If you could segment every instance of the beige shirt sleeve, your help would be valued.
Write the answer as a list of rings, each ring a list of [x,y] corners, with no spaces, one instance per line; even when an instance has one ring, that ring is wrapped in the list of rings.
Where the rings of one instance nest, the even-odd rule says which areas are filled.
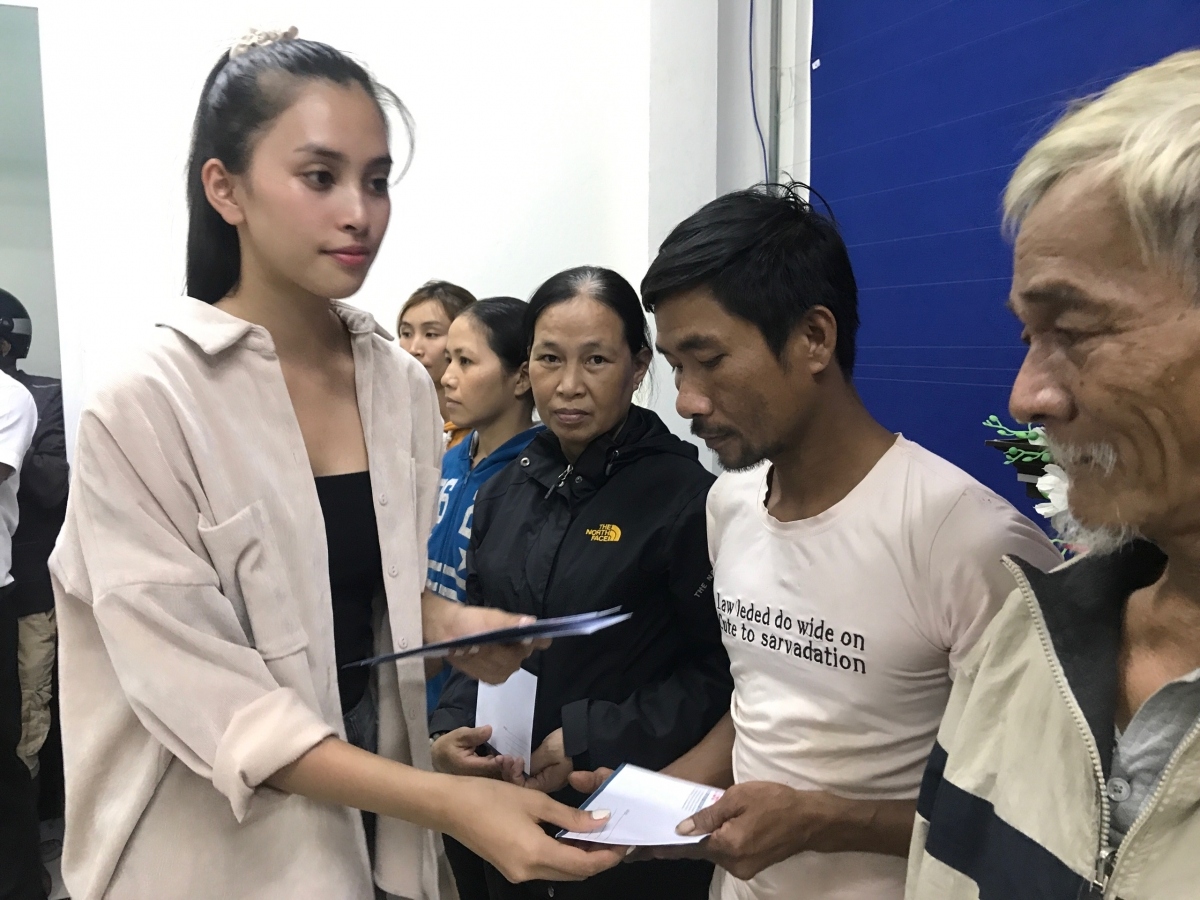
[[[1061,557],[1045,533],[1003,499],[983,487],[971,487],[964,491],[939,528],[931,546],[929,569],[935,602],[933,628],[936,643],[949,651],[950,675],[954,677],[968,654],[982,635],[1014,587],[1014,580],[1002,561],[1006,555],[1016,555],[1047,571],[1061,562]]]
[[[118,680],[140,722],[167,749],[227,797],[239,822],[246,814],[257,786],[334,732],[293,690],[278,685],[259,651],[251,646],[236,607],[221,591],[219,579],[205,552],[201,532],[203,495],[189,461],[189,454],[164,400],[152,390],[142,390],[143,404],[132,403],[126,391],[121,409],[106,408],[102,398],[81,418],[70,518],[53,565],[62,589],[92,606],[98,629]],[[252,569],[256,562],[252,557],[242,562]]]

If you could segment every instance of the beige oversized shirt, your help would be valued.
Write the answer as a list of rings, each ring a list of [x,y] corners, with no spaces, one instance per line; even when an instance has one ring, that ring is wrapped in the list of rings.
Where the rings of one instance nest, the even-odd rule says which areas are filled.
[[[324,522],[302,437],[269,333],[199,301],[174,301],[150,345],[92,397],[81,416],[67,519],[51,562],[60,632],[61,700],[67,795],[64,877],[74,900],[142,898],[372,898],[371,875],[359,812],[275,791],[262,782],[330,735],[342,736]],[[352,337],[358,403],[366,437],[387,596],[377,602],[377,646],[380,653],[419,645],[426,544],[436,506],[442,429],[434,389],[425,371],[361,310],[335,304]],[[378,668],[380,755],[429,769],[423,664],[408,662]],[[442,877],[437,836],[404,822],[380,818],[375,878],[390,894],[437,900]]]

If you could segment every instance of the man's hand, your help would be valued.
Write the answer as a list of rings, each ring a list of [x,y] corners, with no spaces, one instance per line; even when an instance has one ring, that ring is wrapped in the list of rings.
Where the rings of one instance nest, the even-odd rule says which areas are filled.
[[[607,768],[600,768],[591,772],[579,771],[572,772],[569,776],[569,782],[572,787],[579,792],[589,796],[599,790],[605,781],[612,776],[614,770]]]
[[[785,785],[766,782],[748,782],[730,787],[719,801],[681,823],[677,831],[684,836],[710,835],[700,844],[682,848],[665,848],[652,852],[655,859],[701,855],[745,881],[766,868],[801,852],[869,852],[906,857],[915,815],[915,801],[891,801],[848,800],[824,791],[799,791]]]
[[[804,794],[785,785],[765,782],[750,782],[731,787],[716,803],[698,812],[678,827],[678,833],[685,836],[708,834],[708,838],[694,849],[741,880],[748,880],[766,868],[805,850],[810,842],[813,823],[808,819]]]
[[[528,624],[537,620],[532,617],[516,615],[497,609],[459,604],[426,591],[422,597],[423,634],[427,644],[459,638],[488,631]],[[535,649],[543,649],[551,643],[547,640],[512,644],[491,644],[469,647],[450,656],[448,660],[451,665],[479,681],[494,684],[503,683]]]
[[[489,725],[477,728],[460,728],[445,734],[435,740],[431,748],[433,765],[436,770],[447,774],[494,778],[501,777],[505,758],[497,756],[478,756],[476,750],[490,739],[493,730]]]
[[[519,787],[525,787],[527,780],[525,772],[525,762],[521,757],[503,756],[497,758],[501,765],[500,779]]]
[[[552,793],[566,786],[570,775],[573,770],[573,761],[565,755],[562,729],[560,728],[548,735],[541,745],[532,755],[530,762],[530,776],[524,780],[524,786],[545,793]]]
[[[608,812],[576,810],[556,802],[539,792],[522,790],[501,782],[472,779],[458,786],[450,811],[454,820],[445,830],[475,853],[492,863],[511,883],[533,880],[573,881],[586,879],[623,861],[620,852],[599,844],[588,849],[559,842],[546,835],[538,823],[544,822],[575,832],[587,832],[602,829],[608,818]]]

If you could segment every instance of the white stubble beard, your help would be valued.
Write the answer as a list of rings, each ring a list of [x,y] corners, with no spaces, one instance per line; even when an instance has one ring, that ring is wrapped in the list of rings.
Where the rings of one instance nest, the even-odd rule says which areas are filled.
[[[1140,537],[1136,528],[1128,524],[1116,525],[1088,526],[1080,522],[1069,509],[1053,516],[1049,521],[1067,545],[1086,549],[1091,555],[1108,555],[1116,552]],[[1058,443],[1047,435],[1047,445],[1054,462],[1065,469],[1069,466],[1086,465],[1100,469],[1105,475],[1111,474],[1117,463],[1116,449],[1110,444],[1100,443],[1080,447]],[[1070,486],[1068,482],[1068,505],[1070,494]]]

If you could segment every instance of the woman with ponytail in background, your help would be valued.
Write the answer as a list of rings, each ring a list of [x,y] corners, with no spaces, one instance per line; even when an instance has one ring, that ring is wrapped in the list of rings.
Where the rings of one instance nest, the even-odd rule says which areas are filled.
[[[81,416],[68,518],[52,562],[61,637],[61,689],[67,792],[64,876],[75,899],[371,897],[378,891],[424,900],[453,895],[435,832],[451,834],[513,878],[585,877],[618,861],[611,851],[586,852],[553,842],[538,823],[587,830],[601,824],[536,793],[498,782],[431,774],[423,665],[419,660],[344,670],[347,661],[520,622],[520,615],[461,606],[424,591],[426,543],[436,510],[442,425],[431,379],[364,312],[339,302],[361,287],[388,226],[392,164],[385,107],[398,111],[411,140],[410,122],[400,101],[344,53],[288,34],[253,34],[222,57],[206,81],[197,114],[189,170],[188,299],[168,303],[147,347],[88,401]],[[501,682],[531,649],[492,646],[455,662],[475,677]]]
[[[448,450],[443,458],[437,517],[430,536],[427,589],[459,604],[465,601],[466,554],[470,540],[475,496],[480,487],[517,457],[541,429],[532,422],[534,406],[527,368],[528,355],[523,320],[527,303],[512,297],[498,297],[476,302],[455,318],[446,336],[442,403],[467,432],[467,438]],[[427,688],[428,708],[431,715],[450,672],[435,659],[427,667],[431,672]]]
[[[412,294],[404,304],[397,319],[396,335],[399,344],[423,365],[434,383],[444,424],[444,437],[446,450],[456,447],[471,431],[471,427],[455,424],[447,410],[442,379],[448,364],[447,340],[450,326],[461,313],[476,302],[476,298],[464,288],[446,281],[433,280],[425,283]]]

